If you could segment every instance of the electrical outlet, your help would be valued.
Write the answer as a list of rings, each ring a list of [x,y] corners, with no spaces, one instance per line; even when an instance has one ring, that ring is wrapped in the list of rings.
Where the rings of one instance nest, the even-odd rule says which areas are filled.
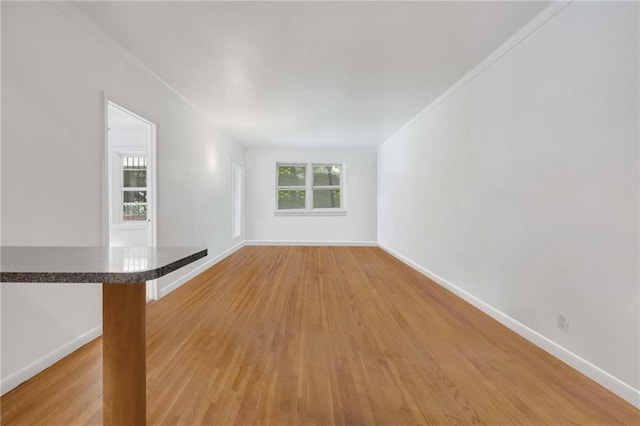
[[[557,322],[558,326],[562,331],[567,332],[569,331],[569,320],[567,315],[560,313],[558,313],[557,318]]]

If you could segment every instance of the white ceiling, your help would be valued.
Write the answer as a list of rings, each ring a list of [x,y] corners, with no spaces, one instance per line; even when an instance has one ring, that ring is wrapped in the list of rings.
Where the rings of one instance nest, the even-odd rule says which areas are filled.
[[[250,146],[346,147],[376,146],[386,139],[547,6],[546,2],[163,2],[110,2],[73,3],[86,15],[206,115],[212,123],[238,141]]]

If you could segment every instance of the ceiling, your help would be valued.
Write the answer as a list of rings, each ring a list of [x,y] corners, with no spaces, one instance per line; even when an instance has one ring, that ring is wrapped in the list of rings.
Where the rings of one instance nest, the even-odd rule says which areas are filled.
[[[111,2],[72,3],[80,10],[209,118],[214,125],[236,140],[248,146],[330,147],[376,146],[385,140],[546,7],[549,2],[390,2]]]

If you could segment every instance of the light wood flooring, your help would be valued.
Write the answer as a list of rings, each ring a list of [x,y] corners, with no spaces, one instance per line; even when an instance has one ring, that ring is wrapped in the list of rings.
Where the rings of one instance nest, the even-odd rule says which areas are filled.
[[[640,425],[640,411],[541,350],[381,250],[373,247],[246,247],[147,308],[147,424],[216,425],[334,425],[486,424],[491,425],[610,425],[617,424]],[[97,339],[2,397],[1,401],[2,425],[101,424],[101,339]]]

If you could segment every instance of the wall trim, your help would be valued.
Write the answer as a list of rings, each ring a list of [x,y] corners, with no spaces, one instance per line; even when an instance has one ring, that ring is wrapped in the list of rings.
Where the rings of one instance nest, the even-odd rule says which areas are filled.
[[[3,395],[44,370],[58,361],[77,350],[77,349],[102,335],[102,324],[92,328],[32,362],[26,366],[19,370],[2,379],[0,383],[0,395]]]
[[[378,246],[386,252],[472,305],[540,348],[609,390],[636,407],[640,409],[640,390],[636,389],[548,338],[518,321],[489,304],[401,254],[382,243],[378,242]]]
[[[485,71],[515,47],[531,35],[575,0],[555,0],[550,5],[490,54],[443,93],[430,103],[379,145],[378,148],[400,135],[418,120],[434,110]]]
[[[376,246],[379,244],[375,241],[329,241],[307,240],[302,241],[296,240],[247,240],[243,243],[248,246]]]
[[[240,249],[245,245],[245,241],[241,241],[241,242],[224,251],[216,256],[210,259],[205,262],[163,288],[159,289],[159,297],[160,299],[166,295],[201,273],[205,270],[213,266]]]

